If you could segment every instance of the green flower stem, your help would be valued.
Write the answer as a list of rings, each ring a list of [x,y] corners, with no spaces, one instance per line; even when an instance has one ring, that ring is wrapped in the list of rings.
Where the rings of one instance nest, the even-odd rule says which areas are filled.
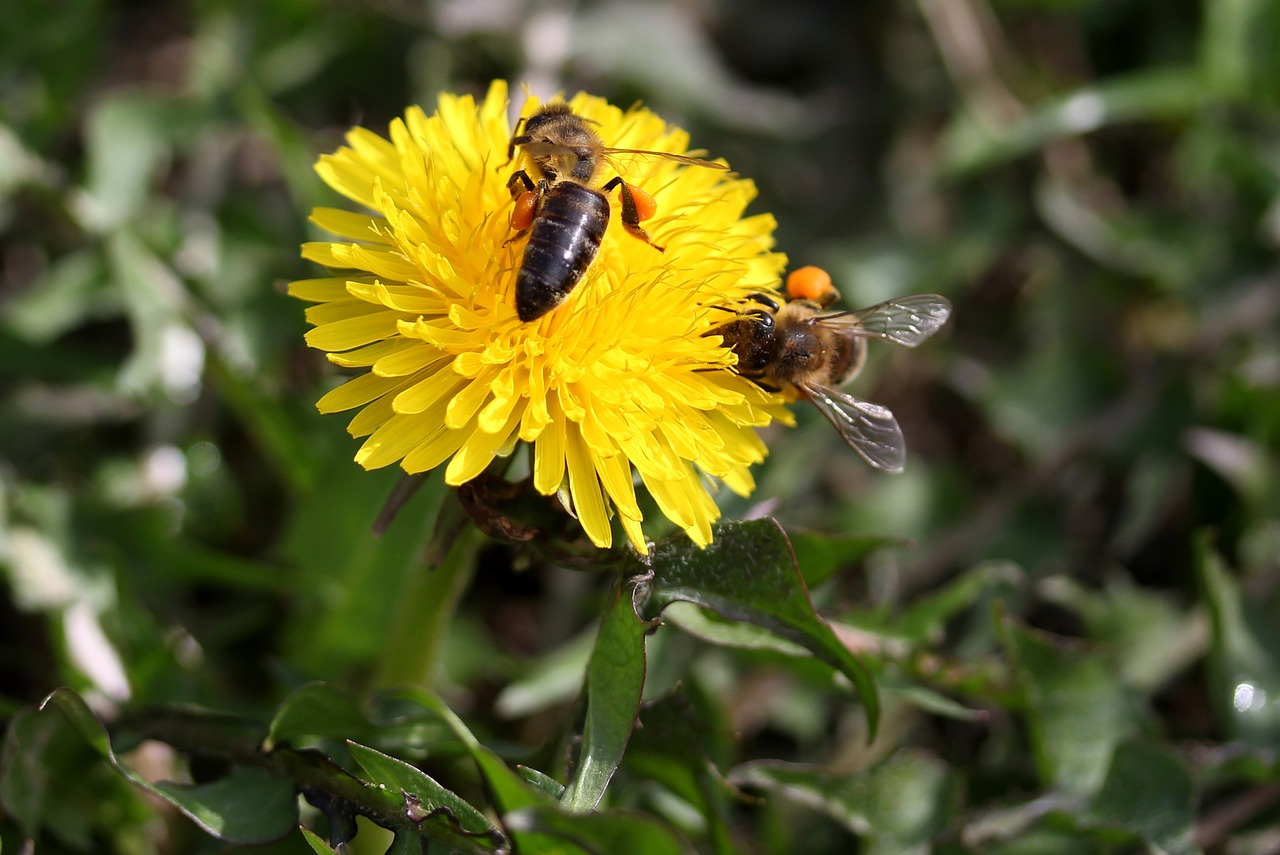
[[[375,670],[373,688],[385,688],[411,683],[431,690],[442,666],[443,647],[457,603],[471,580],[477,551],[485,538],[473,525],[465,524],[450,532],[455,536],[438,562],[418,567],[398,601],[385,651]]]

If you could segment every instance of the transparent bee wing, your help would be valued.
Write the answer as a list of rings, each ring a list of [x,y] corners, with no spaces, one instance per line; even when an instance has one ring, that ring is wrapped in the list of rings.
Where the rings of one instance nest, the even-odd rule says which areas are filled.
[[[822,315],[819,319],[822,323],[837,326],[862,336],[876,338],[911,347],[918,345],[939,329],[947,320],[951,312],[951,304],[946,298],[935,294],[924,294],[900,297],[860,310]]]
[[[838,390],[820,385],[806,384],[800,387],[816,407],[833,425],[842,439],[871,466],[890,472],[902,472],[905,465],[905,440],[896,419],[890,410],[877,404],[860,400]]]
[[[647,150],[621,148],[605,147],[604,152],[608,156],[619,154],[666,159],[685,164],[718,169],[729,169],[726,164],[721,163],[690,156],[671,153]]]
[[[553,157],[580,157],[583,153],[570,147],[547,141],[532,141],[518,145],[522,152],[528,157],[535,160]]]

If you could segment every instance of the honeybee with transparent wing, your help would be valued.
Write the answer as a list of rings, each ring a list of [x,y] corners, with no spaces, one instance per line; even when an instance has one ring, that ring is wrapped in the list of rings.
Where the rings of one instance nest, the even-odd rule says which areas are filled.
[[[853,397],[837,388],[859,374],[866,360],[867,339],[878,339],[913,348],[935,333],[950,316],[951,304],[945,297],[934,294],[904,296],[855,311],[823,312],[839,296],[824,273],[816,268],[802,268],[790,276],[787,289],[795,298],[781,304],[768,295],[756,294],[750,298],[755,307],[740,311],[737,318],[710,330],[738,355],[737,372],[764,387],[780,391],[789,389],[810,402],[828,419],[843,440],[871,466],[890,472],[902,472],[905,462],[905,441],[895,416],[883,406]],[[809,287],[808,278],[819,274],[826,279],[826,288]]]
[[[535,175],[522,168],[511,176],[507,185],[513,199],[512,225],[518,232],[510,241],[529,235],[516,280],[516,309],[521,322],[532,322],[560,305],[576,287],[597,255],[611,215],[607,193],[619,189],[622,222],[628,233],[663,252],[639,223],[652,217],[657,207],[650,194],[616,176],[596,190],[605,167],[616,154],[662,158],[693,166],[727,169],[724,164],[665,152],[607,147],[590,125],[590,121],[574,113],[567,103],[553,101],[518,123],[508,148],[509,162],[519,147]]]

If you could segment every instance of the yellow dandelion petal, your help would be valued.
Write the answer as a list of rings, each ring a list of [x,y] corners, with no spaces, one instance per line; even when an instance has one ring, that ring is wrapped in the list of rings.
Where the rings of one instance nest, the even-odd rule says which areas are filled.
[[[491,384],[495,370],[491,369],[474,378],[450,400],[446,411],[445,420],[446,426],[452,429],[458,429],[472,420],[476,413],[491,395]]]
[[[366,440],[356,455],[356,462],[368,469],[377,469],[399,461],[411,452],[427,443],[441,431],[438,415],[428,411],[414,414],[395,414],[380,425]]]
[[[436,371],[427,373],[423,379],[396,395],[392,405],[397,413],[409,415],[425,412],[443,400],[443,406],[447,408],[453,394],[468,384],[467,380],[453,372],[445,366]],[[444,409],[441,409],[441,419],[445,414]]]
[[[312,211],[310,220],[319,227],[336,235],[360,241],[367,241],[379,243],[386,243],[381,234],[386,225],[383,219],[332,208],[317,208]]]
[[[344,351],[370,344],[388,338],[397,331],[398,316],[385,312],[366,314],[362,303],[350,307],[350,317],[326,323],[310,331],[305,338],[309,346],[326,351]]]
[[[612,514],[635,550],[647,550],[636,484],[642,484],[665,515],[701,544],[709,542],[718,510],[709,490],[713,476],[742,495],[754,486],[748,469],[766,454],[754,428],[790,418],[784,399],[733,373],[734,356],[712,332],[729,317],[723,308],[739,304],[754,292],[775,290],[786,259],[772,250],[774,222],[768,215],[744,215],[756,188],[730,172],[680,164],[668,159],[617,155],[601,170],[596,189],[615,174],[653,195],[658,211],[645,225],[665,254],[628,234],[618,213],[618,193],[609,194],[610,215],[596,259],[562,305],[526,324],[515,312],[515,280],[528,239],[512,239],[508,181],[516,170],[534,168],[522,152],[510,163],[507,85],[495,82],[480,102],[468,96],[442,95],[434,114],[412,107],[382,135],[356,127],[337,151],[319,158],[316,171],[333,188],[365,209],[361,213],[321,207],[311,217],[335,239],[303,244],[302,255],[336,274],[292,283],[289,293],[311,303],[307,341],[340,366],[365,372],[320,398],[325,412],[359,409],[347,429],[364,440],[355,459],[367,468],[398,463],[410,473],[445,465],[448,484],[465,484],[520,442],[532,444],[532,486],[546,496],[566,488],[584,532],[599,547],[612,544]],[[623,110],[581,93],[568,103],[609,146],[685,154],[689,136],[645,109]],[[531,98],[522,112],[528,117],[539,103]]]
[[[377,359],[372,365],[373,372],[381,376],[394,377],[409,375],[430,368],[443,361],[448,359],[449,355],[438,349],[424,343],[405,339],[394,339],[379,344],[398,345],[395,349]],[[374,345],[369,348],[371,350],[380,345]]]
[[[597,470],[587,445],[580,435],[576,424],[569,423],[566,435],[566,459],[569,477],[569,486],[575,512],[585,532],[595,545],[603,548],[612,545],[612,533]]]
[[[396,389],[403,382],[398,378],[385,378],[370,374],[358,376],[325,394],[317,403],[317,407],[321,413],[335,413],[366,405]]]
[[[458,431],[467,435],[465,440],[449,462],[445,475],[446,484],[455,485],[463,484],[481,474],[502,448],[507,444],[507,440],[516,423],[515,417],[508,420],[507,424],[496,432],[488,433],[482,430]]]
[[[566,419],[552,417],[535,440],[533,481],[536,490],[545,495],[551,495],[558,490],[564,479],[566,460]]]

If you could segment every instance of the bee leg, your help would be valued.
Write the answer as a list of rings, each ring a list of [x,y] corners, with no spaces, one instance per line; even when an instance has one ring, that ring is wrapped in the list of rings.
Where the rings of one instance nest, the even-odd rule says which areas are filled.
[[[771,297],[761,292],[756,292],[749,295],[747,299],[765,306],[769,309],[776,313],[781,309],[778,302]],[[747,314],[756,314],[756,312],[751,312]]]
[[[603,190],[606,194],[612,191],[615,187],[619,188],[622,208],[621,213],[621,220],[625,229],[633,236],[647,243],[660,252],[664,252],[666,247],[655,244],[645,229],[638,224],[644,218],[641,214],[631,188],[619,175],[604,185]]]
[[[517,146],[525,144],[532,140],[526,135],[521,135],[520,132],[526,121],[526,117],[521,116],[517,121],[513,131],[513,135],[509,143],[508,150],[508,159],[507,163],[510,163],[514,157],[515,150]]]
[[[519,170],[511,176],[506,185],[513,199],[519,198],[522,194],[540,189],[532,180],[525,170]]]

